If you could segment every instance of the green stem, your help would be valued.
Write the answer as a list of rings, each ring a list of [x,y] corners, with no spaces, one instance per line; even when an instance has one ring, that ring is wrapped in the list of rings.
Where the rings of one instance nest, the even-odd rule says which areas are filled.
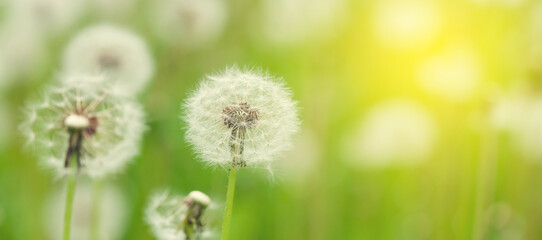
[[[100,238],[100,227],[101,207],[101,203],[103,192],[103,180],[97,180],[94,184],[93,194],[92,199],[91,226],[90,239],[93,240],[99,240]]]
[[[76,182],[76,173],[73,173],[68,176],[68,181],[66,191],[66,199],[65,208],[64,225],[63,240],[70,240],[71,221],[73,202],[75,190]]]
[[[238,169],[237,167],[232,167],[230,171],[228,182],[228,187],[227,192],[226,203],[222,228],[222,235],[221,239],[224,240],[228,240],[230,231],[232,213],[234,200],[235,185]]]

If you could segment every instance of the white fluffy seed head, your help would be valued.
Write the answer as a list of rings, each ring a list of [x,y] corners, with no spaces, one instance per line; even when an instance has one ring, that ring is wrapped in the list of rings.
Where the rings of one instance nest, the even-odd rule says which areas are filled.
[[[137,154],[141,137],[145,127],[143,121],[144,115],[141,107],[134,101],[117,95],[106,85],[93,83],[88,77],[80,76],[72,76],[70,80],[61,81],[61,84],[50,87],[44,92],[42,100],[29,105],[26,109],[26,120],[20,125],[20,129],[27,138],[29,146],[34,149],[36,153],[40,158],[43,165],[55,171],[60,177],[72,170],[64,167],[64,163],[71,135],[75,128],[82,135],[81,158],[82,167],[80,171],[92,177],[100,177],[120,171],[130,159]]]
[[[84,30],[75,37],[70,43],[65,51],[63,59],[64,68],[67,74],[101,74],[107,76],[109,81],[113,82],[116,86],[124,89],[127,93],[132,95],[141,91],[151,78],[153,73],[153,61],[145,43],[140,37],[127,30],[110,25],[97,25]]]
[[[291,147],[291,137],[298,130],[299,122],[297,114],[297,103],[292,100],[291,92],[278,79],[260,71],[250,70],[241,70],[235,67],[231,67],[221,74],[207,77],[200,84],[197,90],[193,92],[184,105],[185,111],[184,119],[187,123],[186,139],[193,145],[201,160],[211,165],[226,166],[231,163],[233,158],[239,159],[247,165],[260,165],[267,166],[285,150]],[[238,146],[242,145],[242,151],[232,151],[232,146]]]
[[[150,225],[153,235],[160,240],[186,240],[186,235],[183,229],[186,227],[187,219],[195,216],[191,215],[190,201],[186,201],[189,199],[193,200],[190,196],[185,198],[177,195],[172,195],[167,191],[163,191],[152,196],[145,212],[145,216],[146,222]],[[197,239],[210,239],[211,234],[208,229],[200,229],[199,238]],[[206,227],[205,222],[203,227]]]
[[[165,41],[171,43],[182,43],[186,45],[193,46],[203,45],[214,40],[221,34],[227,19],[227,7],[224,0],[168,0],[164,1],[155,1],[155,5],[152,14],[151,19],[153,19],[153,31]]]

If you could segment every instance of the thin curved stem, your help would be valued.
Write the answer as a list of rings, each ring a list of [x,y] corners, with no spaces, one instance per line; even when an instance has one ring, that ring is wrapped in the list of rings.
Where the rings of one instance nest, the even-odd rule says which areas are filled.
[[[64,223],[63,240],[70,240],[71,220],[73,205],[73,201],[75,192],[76,180],[76,175],[75,173],[68,175],[68,181],[66,191],[66,199],[65,208]]]
[[[228,182],[228,187],[227,192],[226,203],[222,228],[222,232],[221,239],[224,240],[228,240],[229,238],[231,224],[231,220],[233,208],[234,198],[235,189],[235,185],[238,169],[237,167],[231,167]]]

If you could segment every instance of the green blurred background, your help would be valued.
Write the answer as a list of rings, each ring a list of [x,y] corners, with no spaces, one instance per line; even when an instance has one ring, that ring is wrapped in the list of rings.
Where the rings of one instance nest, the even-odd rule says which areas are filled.
[[[15,128],[24,116],[20,113],[25,101],[36,98],[40,89],[52,82],[60,71],[63,50],[72,37],[87,26],[107,22],[132,30],[146,40],[155,61],[155,74],[148,87],[139,99],[146,109],[148,126],[139,156],[122,173],[107,179],[104,184],[113,186],[124,199],[121,205],[128,215],[120,226],[120,239],[153,239],[144,218],[144,209],[150,195],[157,190],[168,188],[175,193],[184,194],[196,189],[208,193],[217,205],[210,213],[212,221],[209,226],[219,232],[227,181],[227,171],[206,167],[194,157],[194,152],[184,139],[181,105],[187,95],[206,74],[216,73],[231,65],[260,67],[285,80],[299,102],[302,130],[296,137],[294,149],[277,162],[273,175],[261,169],[243,169],[239,175],[233,216],[232,239],[491,239],[542,239],[542,194],[539,184],[542,180],[539,158],[521,154],[509,133],[501,133],[491,125],[491,112],[501,93],[518,88],[529,97],[539,95],[541,65],[534,50],[542,42],[542,16],[542,2],[533,0],[464,0],[450,1],[410,0],[406,1],[314,0],[253,1],[249,0],[226,1],[228,18],[222,33],[214,40],[200,46],[163,42],[155,35],[149,9],[162,1],[139,1],[127,2],[125,10],[106,15],[88,4],[68,28],[41,41],[43,54],[32,58],[32,66],[6,80],[0,89],[0,124],[4,130],[0,145],[0,239],[16,240],[51,239],[47,222],[54,219],[47,214],[52,193],[62,192],[65,182],[40,168],[35,156],[21,147],[25,141]],[[437,134],[429,154],[412,165],[391,164],[375,167],[351,163],[361,161],[354,153],[358,126],[373,107],[392,99],[409,99],[426,108],[436,122]],[[460,49],[459,70],[444,59],[444,70],[436,72],[452,82],[435,92],[420,85],[420,65],[449,49]],[[11,9],[7,0],[2,4],[1,19],[7,23]],[[269,7],[281,9],[268,23],[264,20]],[[454,89],[465,79],[468,90]],[[476,231],[483,232],[476,238]]]

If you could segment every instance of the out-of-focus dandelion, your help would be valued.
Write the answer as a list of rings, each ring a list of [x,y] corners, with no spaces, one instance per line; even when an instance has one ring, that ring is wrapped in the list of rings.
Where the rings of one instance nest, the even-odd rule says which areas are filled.
[[[509,95],[500,99],[494,107],[492,113],[492,122],[497,129],[507,132],[510,134],[512,142],[519,153],[529,160],[540,161],[542,158],[542,148],[540,148],[542,141],[542,96]]]
[[[207,239],[213,235],[207,228],[204,214],[206,209],[211,205],[211,199],[205,194],[198,191],[193,191],[186,197],[171,195],[166,191],[157,194],[153,196],[146,210],[146,222],[150,225],[152,232],[158,240],[183,240],[188,239],[192,240],[199,239]]]
[[[482,79],[481,64],[475,53],[464,47],[455,46],[447,49],[433,57],[428,59],[420,65],[418,79],[422,88],[429,92],[443,97],[451,101],[457,102],[466,100],[474,95]]]
[[[273,43],[282,44],[293,44],[302,42],[308,40],[312,41],[326,39],[333,35],[340,28],[345,19],[346,9],[346,1],[342,0],[267,0],[263,2],[261,14],[263,25],[258,25],[258,30],[263,29],[265,38]],[[260,30],[255,32],[261,33]]]
[[[67,48],[65,52],[63,61],[64,69],[68,74],[104,74],[118,87],[122,88],[129,95],[140,92],[150,79],[153,73],[153,62],[146,45],[140,37],[124,29],[109,25],[97,25],[84,30],[73,39]]]
[[[298,129],[299,123],[296,102],[292,100],[291,94],[279,80],[267,74],[253,70],[242,71],[233,66],[220,75],[207,77],[185,103],[186,114],[185,119],[188,124],[186,135],[188,141],[193,145],[201,159],[208,164],[227,167],[230,171],[224,220],[222,230],[222,239],[228,239],[230,228],[236,177],[238,169],[247,166],[262,165],[266,166],[282,152],[291,146],[291,137]]]
[[[378,1],[373,19],[374,23],[374,31],[376,36],[383,44],[395,47],[411,47],[426,44],[436,36],[439,30],[441,23],[437,6],[431,1],[411,0],[407,1],[387,0],[385,1]]]
[[[71,238],[77,240],[91,240],[92,232],[91,226],[95,223],[100,225],[98,235],[99,239],[106,240],[117,240],[121,239],[127,226],[129,203],[121,190],[113,185],[106,185],[103,191],[101,202],[97,205],[92,201],[95,193],[92,186],[89,182],[81,182],[78,187],[73,206],[72,230],[72,234]],[[58,214],[63,211],[64,201],[64,194],[61,190],[53,192],[44,206],[44,215],[43,222],[50,239],[62,239],[62,214]],[[99,219],[92,219],[97,216]]]
[[[436,140],[436,124],[430,114],[422,107],[415,103],[405,100],[398,100],[386,103],[376,107],[370,111],[365,119],[361,123],[355,135],[348,138],[347,151],[354,155],[347,157],[352,161],[348,162],[355,166],[374,166],[378,167],[392,165],[411,165],[419,163],[430,155]]]
[[[45,35],[58,34],[68,29],[75,24],[82,15],[85,8],[86,0],[8,0],[7,8],[8,12],[7,18],[17,20],[17,22],[21,22],[25,21],[35,27],[35,30]]]
[[[286,152],[286,156],[278,161],[279,171],[280,176],[293,182],[302,182],[308,179],[309,175],[316,172],[317,164],[319,159],[323,158],[322,151],[323,148],[316,133],[312,130],[307,129],[303,129],[298,137],[296,137],[294,143],[295,148]],[[291,160],[295,158],[295,162]]]
[[[26,121],[21,124],[20,128],[27,138],[30,146],[35,149],[44,166],[52,169],[61,177],[70,171],[69,164],[75,159],[81,173],[97,178],[120,171],[131,158],[137,154],[138,145],[145,127],[143,121],[143,113],[141,107],[136,103],[121,97],[104,83],[103,77],[77,76],[68,76],[71,80],[64,80],[59,86],[51,87],[44,92],[44,96],[42,100],[29,106],[26,111]]]
[[[28,107],[26,119],[20,126],[21,130],[26,136],[28,140],[28,144],[34,148],[45,166],[52,169],[60,176],[68,176],[64,217],[64,227],[63,240],[69,240],[71,235],[72,212],[73,208],[76,180],[72,165],[77,164],[77,173],[82,172],[91,177],[98,178],[117,172],[124,167],[129,160],[136,155],[144,127],[143,120],[143,113],[140,106],[131,100],[121,97],[114,90],[118,88],[109,88],[102,77],[76,76],[69,76],[70,80],[61,81],[61,85],[47,89],[41,102],[34,103]]]
[[[150,14],[154,24],[152,28],[159,37],[164,41],[172,44],[177,43],[181,43],[191,47],[204,45],[216,39],[222,32],[226,22],[228,14],[227,9],[226,2],[222,0],[168,0],[164,1],[156,1],[155,5]]]

